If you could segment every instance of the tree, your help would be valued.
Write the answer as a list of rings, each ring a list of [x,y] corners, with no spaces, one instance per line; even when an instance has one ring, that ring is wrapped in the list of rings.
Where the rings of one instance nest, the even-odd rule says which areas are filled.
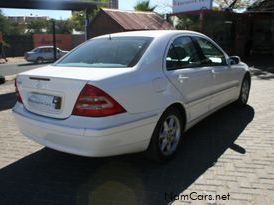
[[[257,0],[214,0],[215,3],[219,5],[218,6],[222,9],[225,9],[230,7],[232,9],[244,9],[246,8],[255,2]]]
[[[82,11],[74,11],[73,10],[72,15],[69,20],[70,20],[71,24],[72,24],[74,29],[77,31],[84,31],[85,21],[85,13]]]
[[[154,11],[155,7],[156,9],[156,6],[152,7],[150,5],[150,1],[148,0],[143,0],[145,1],[141,1],[137,2],[137,3],[134,8],[136,11],[147,11],[151,12]]]
[[[0,11],[0,25],[1,31],[3,34],[7,34],[7,32],[9,25],[8,19],[4,16],[1,10]]]
[[[179,17],[179,19],[176,26],[176,29],[181,30],[190,30],[199,31],[200,27],[200,23],[199,16],[195,15],[191,16],[183,16]]]
[[[73,10],[72,15],[69,20],[71,23],[71,24],[76,31],[83,31],[85,30],[85,26],[86,16],[85,11],[74,11]],[[99,0],[95,2],[101,3],[103,3],[102,5],[97,5],[97,9],[93,10],[88,12],[89,19],[93,19],[98,13],[100,9],[105,7],[107,6],[104,6],[104,3],[107,3],[110,0]],[[95,1],[92,0],[88,0],[93,2]]]
[[[73,27],[72,23],[70,22],[72,21],[66,20],[55,20],[55,32],[58,34],[67,34],[72,33]],[[51,22],[47,25],[47,29],[46,29],[49,34],[53,33],[52,22]]]
[[[7,34],[10,35],[24,35],[26,30],[26,26],[25,24],[21,24],[14,22],[9,22],[9,26],[7,30]]]
[[[25,25],[19,24],[14,22],[10,22],[8,18],[4,16],[1,10],[0,11],[0,26],[1,30],[0,31],[5,35],[23,35],[25,32]]]
[[[47,32],[47,28],[48,28],[50,23],[49,22],[48,20],[44,19],[34,19],[30,21],[27,24],[27,32],[31,34],[34,33],[43,33]]]

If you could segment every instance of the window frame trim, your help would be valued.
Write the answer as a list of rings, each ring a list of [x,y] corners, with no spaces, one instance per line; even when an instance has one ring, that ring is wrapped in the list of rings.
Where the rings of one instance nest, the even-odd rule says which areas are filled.
[[[166,64],[166,60],[169,50],[172,45],[174,46],[173,44],[176,39],[184,37],[188,37],[191,41],[192,42],[194,47],[197,52],[199,52],[195,45],[195,44],[192,38],[192,35],[186,34],[181,34],[174,36],[169,42],[167,48],[165,52],[164,63],[165,69],[166,71],[170,71],[186,69],[192,68],[205,67],[202,64],[189,66],[185,67],[171,68],[167,68]],[[198,55],[201,60],[199,53],[198,54]]]
[[[211,67],[228,66],[229,65],[227,60],[228,58],[227,54],[212,40],[208,38],[206,38],[199,36],[195,36],[191,37],[195,45],[197,45],[197,49],[199,50],[199,54],[204,55],[203,51],[201,47],[195,38],[199,38],[209,42],[221,53],[222,53],[225,58],[225,63],[223,64],[216,65],[212,64],[214,65],[209,64],[205,64],[203,65],[202,63],[203,66],[208,67],[210,66]]]
[[[169,41],[166,47],[162,64],[165,71],[171,71],[178,70],[195,68],[212,67],[225,66],[229,66],[229,61],[228,63],[229,57],[229,55],[216,43],[211,39],[203,34],[195,33],[187,34],[189,33],[185,33],[183,34],[178,34],[173,36]],[[190,37],[198,53],[199,51],[199,50],[195,45],[195,41],[192,39],[195,37],[202,38],[210,42],[225,56],[226,64],[227,65],[202,65],[202,64],[194,66],[184,67],[180,68],[168,69],[166,65],[166,60],[169,50],[170,47],[177,38],[179,38],[180,37]],[[196,46],[200,47],[199,45]]]

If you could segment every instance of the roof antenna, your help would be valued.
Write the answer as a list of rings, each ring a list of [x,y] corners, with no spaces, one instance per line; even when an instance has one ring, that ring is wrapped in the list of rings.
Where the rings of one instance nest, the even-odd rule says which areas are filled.
[[[111,34],[109,34],[109,40],[112,40]]]

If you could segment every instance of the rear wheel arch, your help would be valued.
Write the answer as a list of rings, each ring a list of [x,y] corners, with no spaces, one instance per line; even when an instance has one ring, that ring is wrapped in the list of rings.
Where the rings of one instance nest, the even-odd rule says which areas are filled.
[[[44,59],[43,57],[39,56],[38,56],[35,61],[35,62],[39,63],[43,63]]]
[[[179,144],[180,144],[181,138],[186,126],[186,114],[184,106],[180,103],[178,102],[170,105],[165,109],[158,121],[151,137],[149,145],[145,153],[146,156],[150,159],[161,162],[166,161],[172,158],[176,153]],[[176,119],[176,115],[179,121],[180,125],[179,132],[181,132],[181,136],[179,138],[177,142],[178,144],[172,146],[176,146],[170,155],[165,155],[164,157],[163,151],[159,146],[159,131],[161,130],[162,124],[165,121],[170,117],[175,117]]]
[[[187,116],[186,111],[184,107],[181,103],[177,102],[170,105],[170,106],[166,108],[166,110],[162,113],[165,113],[168,109],[172,108],[176,108],[179,112],[180,110],[180,114],[182,118],[183,125],[183,127],[184,125],[183,130],[185,130],[187,120]]]

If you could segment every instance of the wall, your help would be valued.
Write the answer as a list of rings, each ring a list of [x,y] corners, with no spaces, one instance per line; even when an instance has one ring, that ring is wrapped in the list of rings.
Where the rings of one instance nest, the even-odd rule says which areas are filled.
[[[6,56],[9,57],[13,57],[24,56],[25,52],[32,50],[34,48],[39,46],[52,45],[52,35],[50,34],[34,34],[33,36],[31,35],[21,35],[17,36],[11,35],[7,36],[3,36],[3,40],[8,43],[10,47],[6,49]],[[57,47],[58,47],[65,50],[70,50],[77,46],[85,41],[85,35],[75,35],[67,34],[61,35],[63,34],[57,34]]]
[[[60,49],[67,50],[71,50],[72,48],[72,35],[70,34],[56,34],[56,44]],[[53,38],[52,34],[33,34],[33,46],[36,47],[49,45],[53,45]]]
[[[23,35],[19,36],[5,36],[3,37],[6,43],[7,42],[9,44],[9,48],[6,49],[6,56],[8,57],[12,57],[23,56],[25,52],[30,50],[33,49],[33,43],[32,36],[30,35]]]

